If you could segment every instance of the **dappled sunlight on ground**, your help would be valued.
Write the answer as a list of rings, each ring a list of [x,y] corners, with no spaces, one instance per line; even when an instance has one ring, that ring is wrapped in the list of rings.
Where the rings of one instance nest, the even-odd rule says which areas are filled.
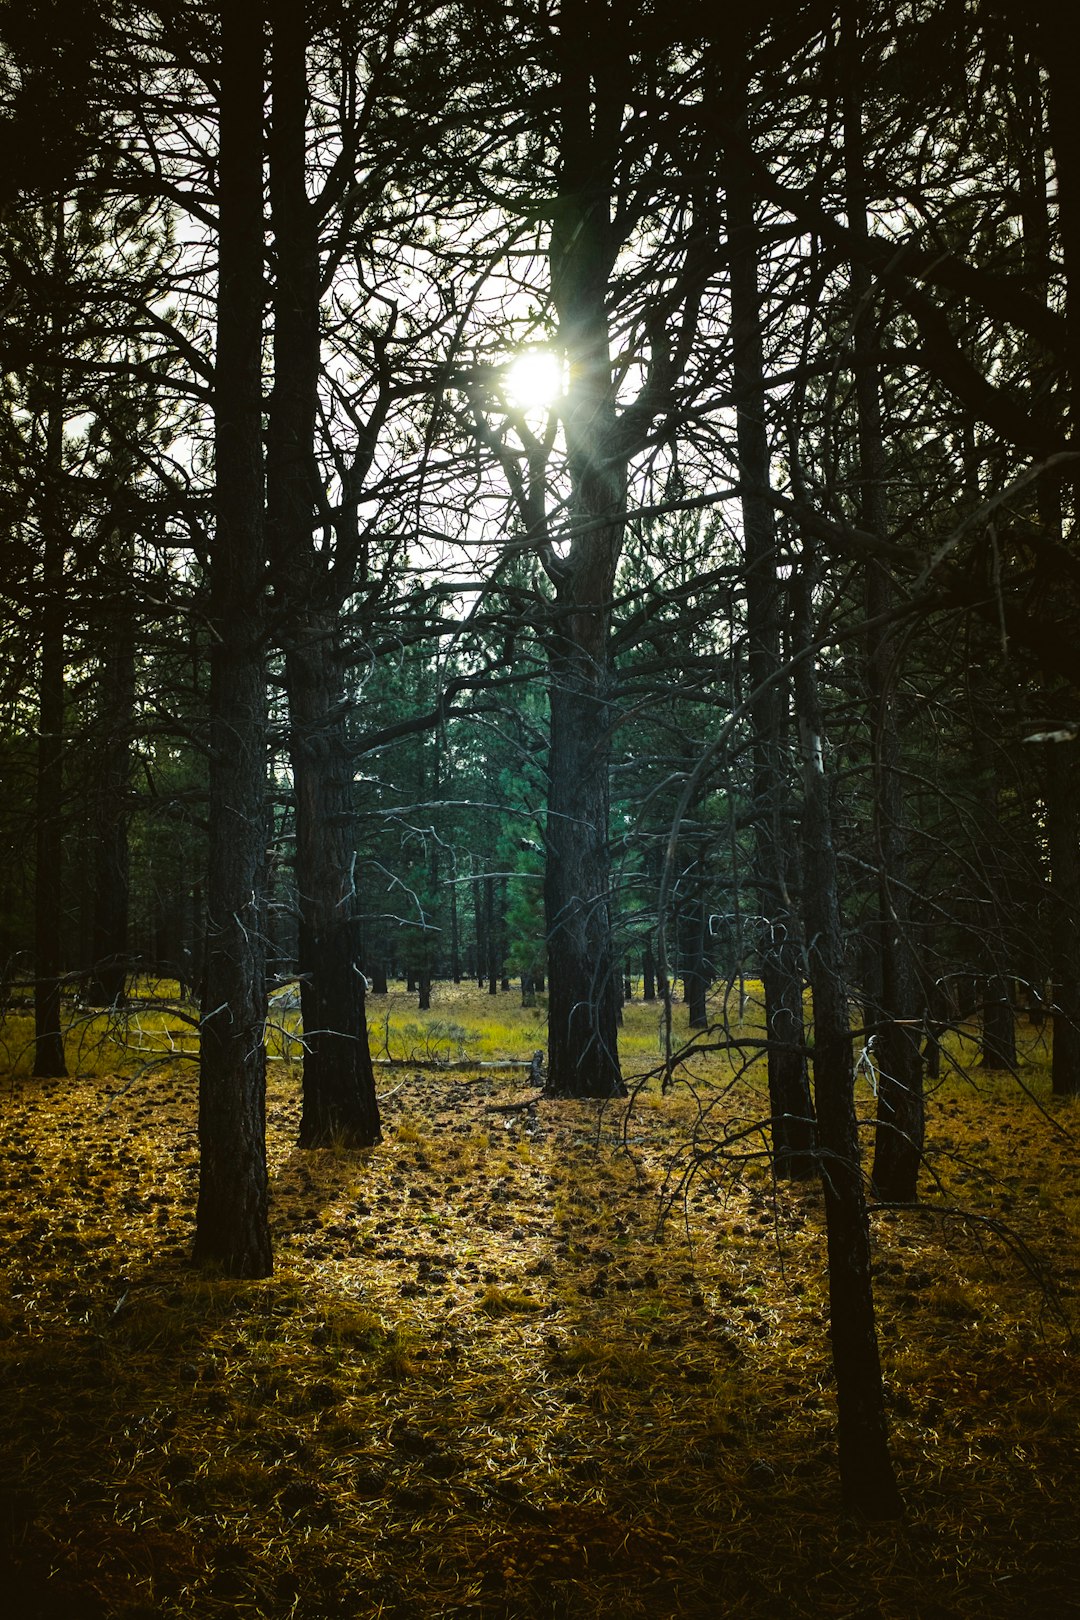
[[[420,1016],[402,995],[390,1022],[418,1027],[408,1063],[380,1067],[385,1144],[365,1153],[297,1151],[299,1067],[272,1062],[268,1114],[276,1275],[258,1284],[207,1279],[188,1268],[197,1182],[194,1064],[4,1086],[0,1170],[5,1291],[0,1311],[4,1445],[0,1529],[21,1616],[640,1616],[987,1616],[1068,1612],[1076,1560],[1078,1378],[1061,1317],[1075,1310],[1080,1242],[1080,1113],[1050,1100],[1044,1072],[1027,1071],[1034,1101],[1005,1077],[951,1078],[932,1096],[927,1200],[959,1214],[890,1210],[875,1215],[875,1265],[895,1455],[909,1511],[904,1524],[864,1531],[839,1519],[820,1198],[816,1187],[775,1188],[754,1132],[729,1140],[761,1113],[756,1073],[732,1087],[732,1065],[715,1052],[694,1058],[693,1083],[603,1106],[542,1100],[521,1069],[436,1069],[433,1046],[457,1062],[481,1038],[485,1061],[523,1060],[539,1040],[535,1016],[463,991]],[[628,1008],[628,1070],[645,1072],[659,1056],[655,1008]]]

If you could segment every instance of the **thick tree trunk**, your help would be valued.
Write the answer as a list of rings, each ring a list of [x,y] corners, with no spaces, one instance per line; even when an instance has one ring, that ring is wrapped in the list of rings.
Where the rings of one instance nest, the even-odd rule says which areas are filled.
[[[345,678],[339,650],[339,615],[313,535],[316,489],[314,446],[321,353],[318,221],[307,195],[307,25],[303,7],[278,3],[273,5],[272,106],[270,181],[276,272],[274,303],[274,381],[269,420],[268,513],[270,550],[285,653],[292,772],[296,805],[296,882],[299,912],[299,950],[304,1046],[301,1147],[367,1147],[382,1139],[367,1030],[364,979],[361,969],[352,810],[352,773],[345,722]]]
[[[757,279],[758,243],[753,196],[746,173],[736,157],[727,164],[726,199],[729,244],[733,365],[737,402],[736,431],[743,493],[741,502],[746,556],[747,627],[754,804],[754,879],[765,933],[761,966],[768,1040],[768,1077],[774,1161],[780,1177],[804,1179],[814,1173],[814,1125],[805,1054],[800,928],[791,897],[791,852],[794,840],[783,731],[786,682],[779,679],[781,624],[777,537],[770,488],[770,450],[765,418],[764,364]],[[728,103],[741,118],[745,73],[728,87]]]
[[[798,580],[796,699],[804,785],[803,825],[805,921],[814,1021],[813,1063],[817,1112],[819,1161],[826,1208],[831,1340],[837,1386],[839,1458],[842,1494],[847,1510],[875,1520],[898,1516],[902,1509],[890,1458],[872,1292],[869,1231],[855,1112],[851,1038],[845,978],[823,726],[812,653],[811,579]]]
[[[627,67],[606,24],[606,7],[578,3],[564,7],[560,20],[561,175],[549,247],[551,289],[568,366],[568,386],[562,414],[570,477],[569,542],[565,556],[547,559],[556,594],[548,636],[550,735],[545,897],[548,940],[549,1028],[548,1092],[555,1095],[603,1097],[625,1093],[617,1055],[618,973],[611,931],[609,842],[610,684],[609,628],[612,596],[626,518],[627,451],[620,442],[609,346],[607,295],[619,242],[611,217],[612,178],[620,144],[623,105],[618,84]]]
[[[292,619],[286,656],[286,682],[289,701],[291,757],[296,808],[295,876],[299,911],[298,943],[304,1037],[303,1098],[299,1143],[302,1148],[371,1146],[382,1139],[366,1016],[366,984],[360,961],[359,920],[353,878],[355,855],[351,809],[351,765],[341,712],[343,680],[336,644],[337,616],[312,610],[302,626]]]
[[[1045,110],[1053,149],[1055,202],[1066,289],[1066,344],[1064,389],[1048,387],[1053,365],[1036,365],[1032,377],[1033,408],[1054,419],[1064,405],[1070,448],[1076,449],[1080,440],[1080,128],[1076,117],[1071,24],[1056,6],[1041,0],[1031,14],[1037,23],[1035,43],[1046,70]],[[1047,764],[1046,808],[1051,874],[1051,968],[1053,980],[1052,1090],[1056,1096],[1080,1095],[1080,821],[1076,801],[1075,744],[1051,744]],[[1045,160],[1043,79],[1034,60],[1024,62],[1030,109],[1032,170],[1022,190],[1025,251],[1036,289],[1046,298],[1054,272],[1050,243],[1050,216]],[[1062,539],[1063,488],[1042,482],[1039,489],[1040,518],[1047,533]],[[1069,479],[1074,531],[1080,504],[1080,478]]]
[[[1065,286],[1066,340],[1066,387],[1070,449],[1080,446],[1080,125],[1075,108],[1075,38],[1068,11],[1051,0],[1036,0],[1029,17],[1036,23],[1035,44],[1046,71],[1048,123],[1053,152],[1058,233]],[[1080,488],[1080,479],[1070,479],[1074,495]]]
[[[608,720],[602,688],[590,660],[574,648],[552,660],[550,777],[546,841],[545,898],[547,928],[549,1056],[547,1088],[550,1094],[597,1098],[625,1094],[617,1048],[617,972],[609,915],[608,780]]]
[[[224,2],[222,12],[219,214],[219,271],[215,409],[216,443],[216,520],[211,557],[210,625],[212,630],[209,809],[210,830],[206,991],[202,1014],[199,1105],[200,1179],[194,1258],[221,1265],[230,1276],[265,1276],[273,1269],[268,1220],[265,1138],[264,944],[260,931],[265,850],[264,804],[266,760],[265,627],[261,404],[263,265],[262,144],[264,72],[259,10]]]

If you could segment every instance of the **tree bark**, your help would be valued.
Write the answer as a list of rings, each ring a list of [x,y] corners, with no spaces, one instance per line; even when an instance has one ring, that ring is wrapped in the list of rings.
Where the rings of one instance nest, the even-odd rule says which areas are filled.
[[[1052,389],[1053,366],[1048,356],[1035,356],[1031,378],[1032,405],[1059,426],[1062,403],[1072,447],[1077,446],[1077,409],[1080,398],[1080,145],[1067,43],[1069,28],[1052,5],[1036,6],[1036,40],[1046,67],[1046,94],[1037,62],[1029,55],[1022,59],[1022,84],[1028,93],[1030,169],[1021,184],[1025,254],[1035,291],[1046,301],[1053,278],[1045,154],[1044,106],[1053,148],[1058,225],[1065,272],[1067,341],[1064,389]],[[1051,969],[1053,985],[1052,1091],[1056,1096],[1080,1095],[1080,822],[1076,802],[1075,744],[1050,744],[1048,754],[1045,803],[1050,862]],[[1043,480],[1039,487],[1039,518],[1046,532],[1060,542],[1063,538],[1063,487]],[[1080,479],[1070,479],[1074,526],[1078,509]],[[1042,1000],[1029,1004],[1029,1022],[1042,1023]]]
[[[341,656],[339,613],[326,577],[326,563],[313,544],[316,480],[314,445],[321,352],[318,220],[306,191],[307,27],[303,6],[273,4],[270,188],[276,271],[274,299],[274,385],[270,403],[267,508],[276,605],[281,616],[289,713],[290,758],[296,804],[295,876],[299,914],[299,962],[304,1037],[301,1147],[368,1147],[382,1139],[367,1030],[365,982],[361,969],[351,765],[346,728],[345,673]]]
[[[547,1089],[551,1095],[602,1097],[626,1094],[618,1059],[616,966],[609,917],[607,705],[597,689],[599,682],[578,648],[579,658],[561,652],[552,659],[550,781],[546,838],[545,903],[547,923],[549,1053]]]
[[[462,976],[457,882],[452,877],[448,885],[449,898],[451,959],[450,965],[452,982],[456,985],[461,983]]]
[[[115,1007],[123,1003],[127,978],[130,871],[128,840],[136,686],[134,609],[129,591],[121,587],[103,613],[101,665],[99,675],[99,756],[94,807],[95,857],[91,967],[88,995],[91,1006]],[[130,566],[130,545],[121,545],[116,558],[118,568]]]
[[[983,988],[981,1046],[980,1066],[992,1070],[1015,1071],[1017,1064],[1013,994],[1015,981],[999,972],[994,972],[986,977]]]
[[[729,249],[733,371],[737,403],[736,424],[746,565],[747,660],[750,687],[754,820],[754,879],[765,937],[761,965],[768,1044],[767,1063],[774,1160],[779,1176],[799,1180],[814,1174],[814,1124],[805,1053],[800,928],[791,896],[790,852],[794,844],[791,799],[785,772],[784,710],[787,681],[780,681],[781,607],[775,515],[770,498],[770,451],[765,416],[764,361],[757,276],[758,237],[749,178],[736,155],[726,165],[726,202]],[[745,134],[745,66],[728,83],[726,103]]]
[[[848,1511],[873,1519],[893,1518],[903,1511],[889,1451],[872,1291],[869,1230],[855,1113],[852,1052],[823,727],[812,648],[812,579],[807,570],[796,582],[796,704],[803,775],[804,910],[814,1022],[813,1064],[818,1131],[818,1150],[827,1221],[831,1342],[837,1387],[839,1463],[843,1499]]]
[[[296,879],[299,914],[298,945],[304,1037],[303,1092],[299,1145],[306,1149],[338,1145],[353,1149],[375,1145],[382,1137],[366,1017],[366,984],[360,961],[360,924],[353,874],[355,854],[351,808],[351,765],[341,712],[342,673],[337,652],[337,614],[311,610],[302,618],[291,616],[286,663],[286,685],[289,699],[290,749],[296,809]]]
[[[643,948],[643,1001],[649,1003],[656,1000],[656,968],[652,937],[650,934],[645,940]]]
[[[685,998],[688,1008],[689,1028],[707,1028],[707,994],[709,979],[706,963],[707,911],[705,889],[705,856],[703,847],[699,850],[695,865],[694,890],[688,924],[689,939],[684,977]]]
[[[548,560],[555,589],[554,617],[548,633],[550,736],[545,891],[548,944],[549,1014],[548,1093],[601,1098],[625,1093],[617,1054],[618,984],[610,914],[609,791],[611,709],[609,632],[612,596],[626,518],[627,455],[619,440],[609,342],[606,293],[620,242],[611,219],[612,178],[621,136],[623,59],[605,35],[606,8],[579,1],[564,7],[560,24],[561,176],[549,247],[551,288],[569,373],[563,416],[570,482],[570,537],[565,556]]]
[[[912,950],[901,751],[893,698],[894,631],[879,621],[893,605],[895,593],[891,576],[883,564],[873,559],[866,566],[865,595],[867,626],[866,679],[871,737],[873,835],[877,870],[878,913],[872,935],[878,959],[875,977],[881,1000],[875,1011],[874,1055],[879,1073],[877,1119],[872,1185],[877,1198],[893,1202],[914,1202],[925,1134],[923,1067],[918,1040],[922,1009],[919,984]],[[878,380],[878,348],[872,308],[872,275],[864,259],[856,253],[850,264],[854,385],[858,458],[860,528],[886,540],[889,528],[883,422]],[[860,21],[862,0],[845,0],[842,25],[843,118],[848,227],[856,244],[867,242]]]
[[[63,905],[63,801],[65,685],[64,645],[66,612],[64,559],[66,544],[62,491],[64,440],[64,376],[61,361],[64,322],[59,303],[66,261],[65,203],[60,199],[55,208],[52,256],[52,294],[54,307],[50,325],[54,370],[48,385],[45,421],[45,456],[39,508],[42,552],[36,814],[35,921],[35,1015],[34,1076],[46,1078],[66,1076],[60,985]]]
[[[475,976],[478,989],[483,990],[486,984],[487,966],[486,889],[483,871],[483,861],[479,871],[475,871],[470,885],[473,901],[475,944]]]
[[[496,884],[494,875],[489,873],[485,878],[485,937],[487,952],[487,988],[489,995],[496,996],[498,992],[498,936],[496,924],[496,911],[495,900]]]
[[[1053,936],[1053,977],[1054,989],[1052,1065],[1052,1091],[1057,1096],[1080,1096],[1080,881],[1080,817],[1077,806],[1077,776],[1074,757],[1075,745],[1052,744],[1050,748],[1046,805],[1051,875],[1051,909]]]
[[[208,926],[206,988],[201,1021],[199,1113],[200,1177],[194,1259],[219,1265],[231,1276],[259,1277],[272,1271],[265,1142],[264,945],[260,930],[265,852],[264,798],[266,761],[265,612],[261,406],[263,270],[262,146],[264,58],[260,15],[235,0],[222,3],[219,171],[219,270],[215,398],[216,520],[212,544],[209,619],[212,633],[209,804]]]

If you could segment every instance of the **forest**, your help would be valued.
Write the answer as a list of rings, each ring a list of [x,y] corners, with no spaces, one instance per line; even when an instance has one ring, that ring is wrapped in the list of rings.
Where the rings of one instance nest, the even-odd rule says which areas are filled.
[[[0,1567],[24,1617],[264,1616],[1021,1616],[1078,1612],[1076,1295],[1080,1266],[1080,553],[1080,141],[1066,16],[1046,0],[768,0],[748,19],[696,0],[219,0],[218,4],[0,3],[0,761],[0,1365]]]

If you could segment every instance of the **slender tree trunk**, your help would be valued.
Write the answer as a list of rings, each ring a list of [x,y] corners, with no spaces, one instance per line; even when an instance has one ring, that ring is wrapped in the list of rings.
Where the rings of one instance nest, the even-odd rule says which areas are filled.
[[[318,222],[306,192],[307,30],[304,8],[276,0],[273,7],[271,197],[276,267],[274,306],[274,382],[269,418],[268,517],[276,602],[282,618],[296,819],[295,877],[299,912],[299,961],[304,1039],[301,1147],[367,1147],[382,1139],[367,1031],[364,978],[361,970],[351,765],[346,728],[345,676],[340,651],[339,612],[330,597],[324,560],[313,545],[316,476],[314,446],[321,351]]]
[[[487,969],[487,937],[485,921],[486,907],[486,886],[481,863],[480,872],[475,872],[471,884],[473,904],[476,959],[474,976],[477,982],[477,987],[482,990],[485,986]]]
[[[900,739],[896,722],[892,676],[896,642],[890,626],[877,622],[892,607],[895,593],[891,577],[882,563],[871,559],[866,568],[867,661],[866,674],[871,730],[873,830],[878,878],[878,914],[873,934],[878,956],[877,981],[881,998],[875,1021],[874,1053],[879,1073],[877,1124],[872,1185],[880,1200],[914,1202],[925,1132],[923,1071],[918,1039],[922,1012],[919,982],[912,950]],[[859,472],[860,526],[885,538],[888,532],[883,424],[878,381],[878,349],[872,305],[872,279],[867,265],[856,255],[849,268],[852,290],[854,375]],[[848,227],[856,241],[867,238],[860,41],[861,0],[846,0],[842,23],[843,108]]]
[[[509,949],[509,933],[507,921],[508,879],[503,875],[498,881],[498,922],[497,933],[499,945],[498,952],[498,962],[500,977],[500,989],[507,994],[511,988],[511,982],[506,965]]]
[[[707,929],[707,913],[705,891],[705,855],[701,848],[695,864],[695,890],[689,922],[688,954],[685,976],[685,998],[688,1005],[688,1017],[690,1028],[707,1028],[707,999],[708,979],[705,961]]]
[[[896,1518],[902,1510],[889,1451],[872,1290],[869,1230],[855,1112],[852,1054],[823,725],[812,651],[812,580],[806,572],[796,583],[796,704],[804,786],[803,825],[805,923],[814,1020],[813,1060],[820,1168],[826,1209],[832,1354],[837,1383],[839,1461],[843,1499],[849,1511],[874,1519]]]
[[[648,935],[644,943],[643,950],[643,1001],[649,1003],[656,1000],[656,967],[652,936]]]
[[[100,753],[95,796],[95,865],[93,903],[92,962],[89,990],[90,1005],[115,1007],[124,1001],[128,962],[129,893],[130,889],[128,836],[135,698],[135,646],[132,599],[122,588],[104,612],[102,663],[99,678]],[[117,557],[118,567],[130,562],[130,546],[122,546]]]
[[[36,814],[35,921],[35,1044],[33,1074],[44,1078],[67,1075],[62,1027],[61,974],[63,896],[63,795],[65,686],[64,645],[66,612],[64,566],[66,539],[62,494],[64,430],[64,378],[61,363],[64,321],[57,301],[51,325],[54,371],[49,381],[45,423],[45,460],[40,507],[42,556]],[[60,301],[66,258],[65,202],[56,203],[52,257],[53,299]]]
[[[1078,780],[1074,756],[1075,745],[1050,744],[1046,805],[1051,873],[1051,910],[1054,954],[1053,967],[1054,995],[1052,1067],[1052,1089],[1056,1096],[1080,1096],[1080,1026],[1076,1017],[1080,1004],[1080,812],[1078,808]]]
[[[42,1077],[61,1077],[67,1075],[62,1028],[60,971],[63,904],[63,822],[64,628],[63,539],[55,534],[45,538],[43,561],[36,819],[35,932],[35,1026],[34,1075]]]
[[[948,1026],[951,1010],[945,986],[937,979],[928,984],[924,997],[927,1009],[924,1027],[925,1042],[923,1052],[926,1079],[935,1081],[940,1078],[942,1053],[941,1040]]]
[[[461,983],[462,975],[457,884],[452,879],[449,886],[449,900],[451,943],[451,975],[453,983],[457,985]]]
[[[1015,1031],[1014,994],[1015,980],[998,972],[990,972],[983,985],[981,1045],[980,1066],[993,1070],[1015,1071],[1017,1064]]]
[[[262,516],[261,367],[263,283],[262,149],[264,62],[259,10],[225,0],[221,9],[219,197],[219,264],[215,410],[216,444],[216,521],[211,556],[211,683],[207,972],[201,1028],[199,1112],[200,1180],[194,1258],[221,1265],[230,1276],[262,1277],[272,1271],[265,1144],[264,945],[260,930],[265,852],[264,798],[267,741],[265,675],[265,557]]]
[[[498,994],[498,942],[495,911],[495,878],[493,874],[488,874],[485,879],[485,936],[487,951],[487,990],[492,997]]]
[[[746,557],[747,628],[754,802],[754,877],[765,936],[761,967],[768,1038],[768,1076],[774,1160],[779,1176],[803,1179],[814,1173],[814,1124],[805,1053],[800,928],[791,895],[791,852],[794,842],[783,733],[786,683],[780,681],[781,613],[777,536],[770,490],[770,449],[765,417],[764,363],[757,275],[758,239],[750,181],[737,157],[727,163],[726,200],[729,247],[733,367],[737,402],[736,425],[740,475],[744,488],[741,501]],[[742,125],[746,91],[745,66],[728,88],[727,102]]]
[[[1045,69],[1048,89],[1047,118],[1053,151],[1058,232],[1065,286],[1066,338],[1066,385],[1070,449],[1080,448],[1080,119],[1076,118],[1075,37],[1068,10],[1051,0],[1035,0],[1030,16],[1036,23],[1036,47]],[[1074,524],[1080,477],[1070,479],[1074,498]]]

